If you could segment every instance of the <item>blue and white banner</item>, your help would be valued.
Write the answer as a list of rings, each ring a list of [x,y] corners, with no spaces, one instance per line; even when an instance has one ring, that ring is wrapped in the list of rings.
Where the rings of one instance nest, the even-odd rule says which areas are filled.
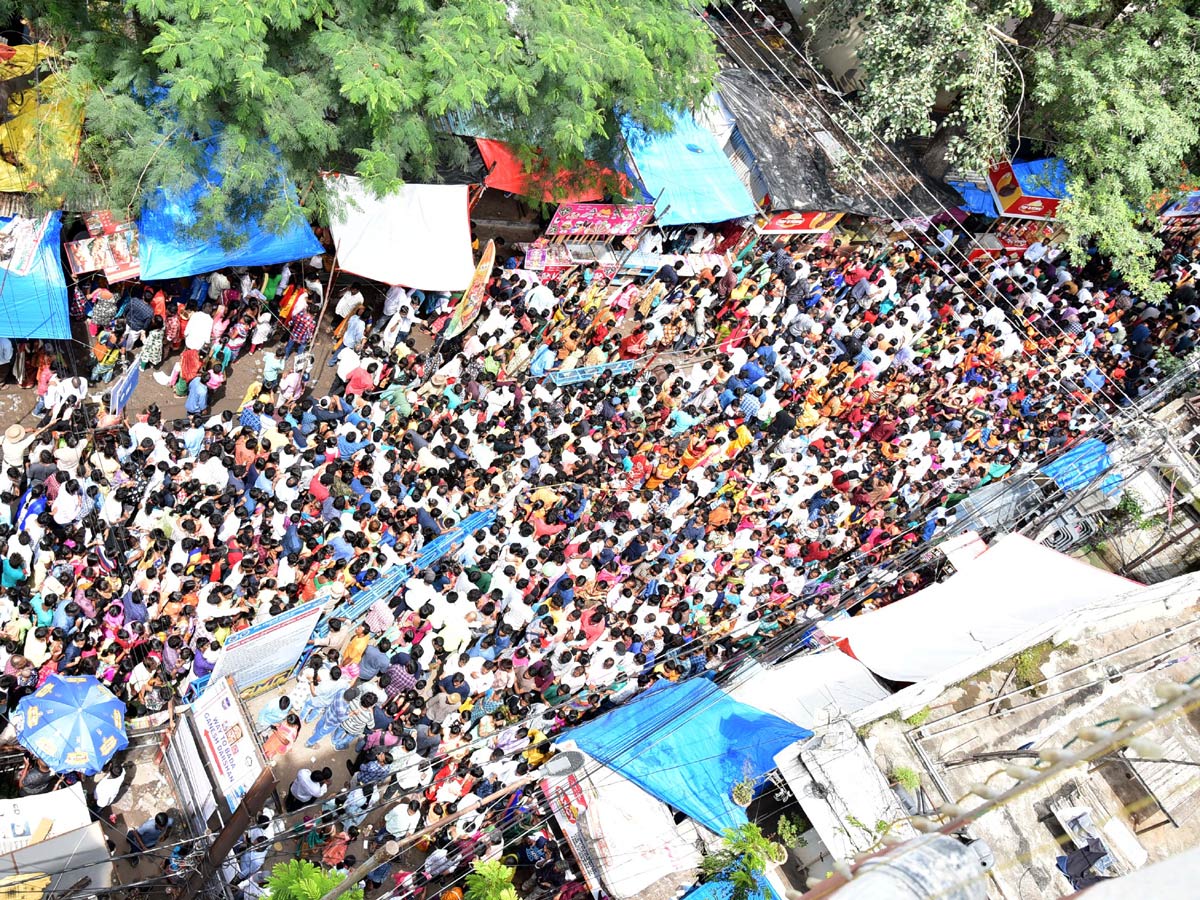
[[[413,573],[434,563],[470,534],[490,526],[497,516],[495,508],[470,513],[460,523],[422,547],[413,563],[392,567],[368,587],[352,596],[329,616],[319,623],[314,633],[318,637],[323,637],[329,632],[328,619],[341,618],[353,622],[359,621],[376,601],[393,598]]]
[[[139,382],[141,368],[140,355],[133,359],[128,370],[120,377],[110,392],[110,412],[116,414],[121,412],[129,402]]]
[[[287,679],[301,656],[320,617],[325,600],[317,599],[272,617],[249,628],[231,634],[225,643],[212,671],[209,684],[218,684],[227,676],[231,676],[238,693],[244,696],[255,696],[273,688]]]
[[[555,386],[566,386],[593,380],[605,373],[617,375],[636,371],[641,360],[636,358],[592,366],[565,370],[559,370],[548,372],[546,376]]]

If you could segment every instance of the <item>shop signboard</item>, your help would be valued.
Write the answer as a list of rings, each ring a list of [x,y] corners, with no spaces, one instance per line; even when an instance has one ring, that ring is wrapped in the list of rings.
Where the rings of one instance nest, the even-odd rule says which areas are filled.
[[[1001,216],[1047,220],[1055,219],[1061,200],[1057,198],[1026,193],[1019,181],[1010,162],[1004,161],[992,166],[988,173],[988,184]]]
[[[650,204],[628,205],[581,203],[567,203],[560,205],[546,230],[546,235],[591,235],[614,236],[633,234],[645,227],[654,216],[654,206]]]
[[[814,211],[798,212],[783,211],[774,213],[755,227],[759,234],[815,234],[829,232],[845,213]]]

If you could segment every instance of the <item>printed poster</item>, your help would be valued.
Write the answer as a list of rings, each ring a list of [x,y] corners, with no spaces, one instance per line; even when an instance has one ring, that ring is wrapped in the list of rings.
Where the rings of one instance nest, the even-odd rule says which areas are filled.
[[[256,779],[262,768],[255,737],[246,719],[241,705],[233,690],[231,679],[210,680],[203,695],[192,707],[193,718],[200,737],[200,742],[219,790],[225,798],[231,812],[237,807]]]
[[[597,235],[612,236],[632,234],[642,229],[654,216],[654,206],[648,204],[628,205],[577,203],[567,203],[559,206],[546,230],[546,235]]]
[[[38,257],[40,246],[50,220],[50,213],[33,220],[18,215],[0,227],[0,268],[6,269],[16,275],[25,276],[29,274]]]
[[[116,220],[110,211],[94,211],[85,214],[84,221],[89,233],[89,238],[67,243],[64,246],[72,274],[77,275],[101,270],[110,284],[138,277],[140,273],[139,236],[136,225],[132,222]]]

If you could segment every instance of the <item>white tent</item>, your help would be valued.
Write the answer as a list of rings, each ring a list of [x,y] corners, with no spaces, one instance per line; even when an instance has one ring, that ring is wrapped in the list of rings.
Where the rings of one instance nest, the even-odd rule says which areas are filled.
[[[339,175],[328,178],[332,197],[331,229],[335,242],[338,266],[344,271],[389,284],[434,291],[463,291],[470,283],[474,270],[468,212],[468,188],[464,185],[403,185],[398,192],[380,197],[371,193],[357,177]]]
[[[861,662],[833,649],[821,653],[797,657],[771,668],[764,668],[755,662],[739,673],[728,692],[738,701],[773,714],[810,730],[833,721],[842,714],[849,714],[887,697],[889,693]]]
[[[1016,535],[1005,536],[951,578],[883,608],[858,616],[829,621],[820,626],[827,635],[845,640],[844,647],[876,675],[899,682],[920,682],[965,667],[959,678],[979,671],[1008,655],[1010,641],[1019,643],[1014,653],[1048,636],[1066,617],[1113,603],[1142,586]]]

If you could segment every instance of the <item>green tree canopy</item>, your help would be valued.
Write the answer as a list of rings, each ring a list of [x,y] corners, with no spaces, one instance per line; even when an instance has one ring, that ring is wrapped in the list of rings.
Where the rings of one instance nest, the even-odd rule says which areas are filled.
[[[279,863],[273,868],[267,885],[270,889],[272,900],[320,900],[329,891],[343,883],[344,877],[331,870],[324,869],[306,860],[291,860],[285,863]],[[363,892],[361,888],[353,887],[342,895],[347,900],[362,900]]]
[[[444,116],[466,116],[492,136],[511,141],[530,159],[538,151],[550,167],[577,167],[590,152],[604,152],[615,139],[614,108],[652,128],[668,127],[662,104],[695,105],[708,93],[716,70],[712,41],[690,0],[253,0],[40,0],[2,0],[1,5],[30,19],[35,35],[65,51],[61,63],[87,109],[80,164],[71,175],[46,186],[50,197],[91,197],[116,209],[137,209],[158,186],[189,186],[202,174],[206,141],[225,182],[204,202],[201,227],[266,207],[269,221],[279,225],[295,213],[276,177],[278,152],[286,173],[316,209],[324,200],[319,174],[324,171],[356,172],[381,192],[408,180],[436,180],[436,166],[464,162],[464,145],[447,134]]]
[[[746,823],[734,828],[725,830],[720,847],[701,859],[701,872],[706,881],[727,881],[731,888],[731,900],[748,900],[761,897],[758,885],[758,877],[765,871],[768,864],[782,862],[786,855],[785,848],[765,836],[759,826],[753,823]]]
[[[518,900],[518,896],[512,882],[515,873],[514,869],[496,860],[476,860],[472,865],[472,872],[466,876],[465,884],[466,888],[465,893],[467,900]]]
[[[1008,151],[1017,133],[1044,144],[1045,153],[1063,158],[1069,167],[1071,200],[1061,208],[1060,221],[1080,242],[1093,239],[1135,288],[1148,293],[1162,288],[1151,283],[1153,256],[1160,244],[1145,226],[1156,194],[1178,190],[1189,168],[1195,173],[1200,139],[1200,2],[1183,0],[1045,0],[829,0],[818,8],[811,32],[830,26],[835,32],[853,22],[863,33],[857,57],[866,84],[852,103],[861,119],[846,124],[862,140],[931,136],[950,164],[977,172]],[[949,115],[936,117],[933,109],[937,98],[952,98]]]

